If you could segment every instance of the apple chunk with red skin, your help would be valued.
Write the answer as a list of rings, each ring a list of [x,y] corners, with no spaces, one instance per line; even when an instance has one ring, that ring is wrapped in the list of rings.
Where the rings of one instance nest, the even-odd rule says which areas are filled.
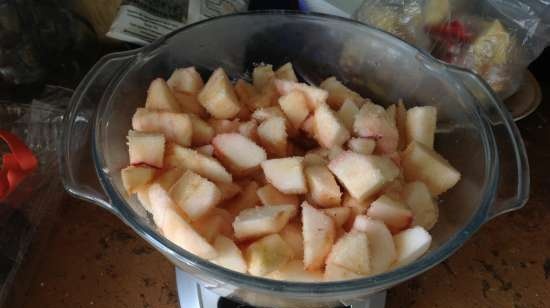
[[[189,170],[170,188],[170,195],[178,206],[188,215],[191,220],[197,220],[206,214],[221,201],[221,193],[214,183]]]
[[[198,95],[198,99],[200,103],[207,111],[212,116],[217,119],[228,119],[232,118],[238,114],[241,108],[241,106],[238,100],[231,84],[226,74],[222,68],[219,68],[214,71],[205,85]]]
[[[220,182],[232,182],[232,176],[223,166],[219,161],[209,156],[200,153],[195,150],[172,144],[168,148],[166,158],[166,164],[170,167],[176,167],[190,170],[213,181]]]
[[[399,169],[389,158],[371,155],[363,155],[349,151],[344,151],[329,163],[328,167],[331,171],[345,187],[352,197],[361,201],[371,196],[376,193],[388,183],[397,177],[400,173]]]
[[[377,139],[376,148],[377,153],[384,154],[391,154],[397,150],[398,142],[399,137],[397,127],[395,122],[383,107],[368,101],[366,101],[362,106],[355,118],[353,126],[354,127],[354,131],[359,137],[370,138]]]
[[[340,188],[331,172],[327,167],[320,165],[313,165],[305,168],[305,174],[308,185],[308,197],[317,205],[321,207],[334,207],[340,205],[341,197],[341,193]]]
[[[350,138],[350,134],[342,122],[330,108],[326,105],[321,105],[316,110],[314,116],[314,130],[315,138],[321,146],[330,149],[334,147],[340,147]]]
[[[161,110],[175,112],[181,112],[181,108],[168,85],[167,85],[166,81],[160,78],[156,78],[158,79],[153,80],[148,88],[146,101],[145,108],[153,110]]]
[[[302,202],[302,220],[304,244],[304,264],[307,270],[315,270],[319,269],[323,266],[325,258],[329,253],[332,247],[335,237],[335,227],[332,218],[327,215],[323,212],[313,207],[306,202]]]
[[[193,133],[191,120],[189,115],[185,114],[162,111],[150,110],[143,108],[138,108],[132,119],[132,128],[137,131],[156,133],[162,133],[168,141],[174,142],[185,147],[191,145],[192,133]]]
[[[386,224],[393,234],[395,234],[407,228],[411,225],[413,218],[413,213],[405,205],[398,201],[391,198],[386,195],[382,195],[372,203],[367,212],[367,216],[383,221]]]
[[[348,100],[353,102],[356,104],[362,104],[363,98],[359,94],[351,90],[345,86],[339,81],[334,77],[329,77],[320,84],[320,88],[325,90],[329,93],[327,100],[328,104],[333,108],[340,108],[345,101]]]
[[[423,144],[413,141],[408,145],[406,149],[402,154],[402,165],[406,181],[420,181],[425,183],[432,194],[436,196],[446,191],[452,187],[460,180],[461,174],[455,168],[451,166],[449,162],[436,152]]]
[[[155,223],[165,237],[179,246],[200,257],[207,259],[212,259],[218,256],[217,251],[197,232],[194,229],[178,212],[174,203],[167,192],[158,184],[152,184],[149,189],[149,199],[151,204],[153,219]]]
[[[389,269],[396,259],[396,251],[391,232],[382,221],[373,219],[365,215],[358,215],[354,221],[352,229],[363,232],[367,235],[369,241],[370,263],[371,274],[374,275],[382,273]]]
[[[147,133],[130,130],[127,137],[128,143],[130,164],[134,165],[141,164],[146,164],[158,168],[162,168],[164,164],[165,142],[165,138],[163,134],[159,133]]]
[[[308,192],[303,170],[302,157],[286,157],[288,158],[272,159],[260,163],[267,181],[273,185],[278,190],[287,194],[302,194]]]
[[[272,206],[265,206],[246,209],[240,212],[233,222],[233,228],[237,239],[241,240],[260,237],[265,235],[279,232],[288,223],[289,219],[295,216],[298,208],[294,205],[274,205]]]
[[[121,170],[121,176],[122,182],[124,187],[128,193],[132,193],[136,192],[143,186],[151,182],[155,175],[156,169],[146,166],[129,166]]]
[[[230,168],[239,171],[244,171],[259,167],[260,164],[267,159],[266,151],[248,138],[238,133],[230,133],[228,134],[221,134],[216,136],[212,141],[212,143],[215,149],[215,154],[230,165]]]
[[[395,268],[409,264],[424,255],[430,247],[432,239],[431,235],[423,228],[418,226],[405,230],[393,236],[393,239],[395,244],[397,257],[396,262],[393,264],[393,268]]]

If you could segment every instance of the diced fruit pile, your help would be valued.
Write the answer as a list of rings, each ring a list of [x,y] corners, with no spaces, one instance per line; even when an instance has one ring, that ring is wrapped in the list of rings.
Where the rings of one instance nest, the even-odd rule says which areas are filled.
[[[455,185],[461,174],[433,149],[438,110],[429,106],[406,108],[402,102],[383,108],[349,89],[333,77],[326,79],[318,88],[298,81],[291,64],[287,63],[274,72],[270,64],[254,68],[252,84],[240,79],[233,85],[222,68],[215,70],[205,84],[194,66],[175,70],[169,80],[155,79],[150,85],[145,106],[135,111],[128,137],[130,165],[122,170],[122,183],[129,194],[135,193],[164,236],[188,251],[234,271],[281,280],[313,282],[350,279],[379,274],[414,261],[429,249],[431,242],[430,230],[438,219],[437,197]]]

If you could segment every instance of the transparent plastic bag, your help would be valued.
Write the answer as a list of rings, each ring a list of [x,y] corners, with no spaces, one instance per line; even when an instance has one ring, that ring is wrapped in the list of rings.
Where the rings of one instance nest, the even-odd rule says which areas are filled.
[[[40,98],[34,100],[29,104],[14,103],[9,101],[0,101],[0,129],[15,135],[32,151],[38,160],[38,167],[24,178],[22,182],[8,195],[0,201],[0,307],[10,307],[9,302],[17,295],[13,295],[26,288],[28,281],[16,280],[16,275],[30,251],[39,250],[40,244],[38,239],[43,239],[53,223],[61,199],[65,194],[60,178],[57,160],[57,144],[61,138],[62,128],[62,119],[67,105],[72,94],[72,90],[59,87],[47,86]],[[0,140],[0,158],[4,153],[9,153],[9,149],[5,143]],[[17,281],[17,286],[12,285]]]
[[[524,69],[539,55],[550,40],[550,7],[545,0],[487,0],[477,1],[455,0],[365,0],[354,16],[359,20],[394,34],[410,43],[431,53],[436,57],[446,62],[470,69],[481,75],[501,98],[506,98],[515,92],[521,83]]]

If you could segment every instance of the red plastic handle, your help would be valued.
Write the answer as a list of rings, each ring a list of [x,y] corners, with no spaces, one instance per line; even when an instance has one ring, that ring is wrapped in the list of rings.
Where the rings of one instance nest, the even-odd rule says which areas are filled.
[[[28,175],[36,169],[38,165],[38,160],[29,148],[24,143],[20,138],[13,134],[3,130],[0,130],[0,138],[6,142],[11,152],[3,155],[2,158],[2,167],[0,170],[0,200],[2,200],[8,196],[24,179]]]

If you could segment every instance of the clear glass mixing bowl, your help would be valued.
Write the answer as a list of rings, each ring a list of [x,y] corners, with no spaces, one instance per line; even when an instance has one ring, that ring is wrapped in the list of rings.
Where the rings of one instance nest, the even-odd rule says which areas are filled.
[[[181,269],[192,274],[206,287],[219,294],[259,306],[282,307],[329,307],[339,304],[348,304],[418,275],[446,259],[489,219],[499,214],[521,207],[527,200],[529,188],[529,175],[527,159],[521,138],[510,115],[483,81],[472,73],[440,62],[391,35],[354,21],[329,16],[278,11],[249,13],[219,17],[185,27],[143,48],[107,55],[97,63],[77,88],[65,118],[65,134],[60,148],[65,188],[76,196],[97,204],[116,215]],[[462,179],[455,188],[442,196],[440,203],[440,220],[433,230],[433,244],[428,253],[412,264],[384,274],[350,281],[319,283],[301,283],[274,281],[233,272],[199,258],[176,246],[158,233],[152,221],[135,198],[127,198],[121,183],[119,170],[128,164],[126,137],[136,107],[144,105],[148,83],[155,77],[168,77],[174,68],[194,65],[205,75],[221,65],[231,77],[241,76],[261,61],[277,66],[291,60],[299,76],[309,82],[317,84],[326,77],[334,75],[365,97],[370,97],[379,103],[386,104],[403,98],[406,105],[435,105],[439,111],[436,149],[446,157],[462,174]]]

